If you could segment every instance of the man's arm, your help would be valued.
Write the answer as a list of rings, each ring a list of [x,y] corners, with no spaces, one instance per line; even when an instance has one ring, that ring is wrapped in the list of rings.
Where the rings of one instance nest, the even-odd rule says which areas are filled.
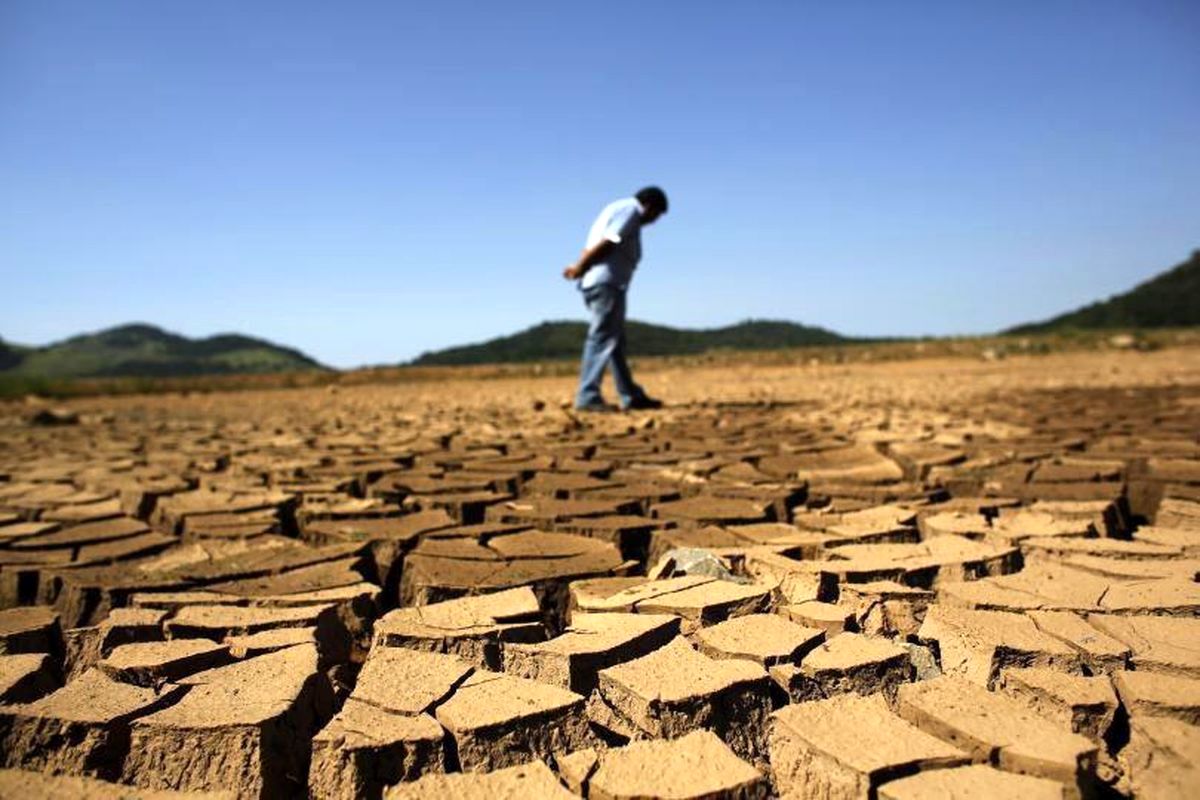
[[[584,250],[579,259],[572,265],[564,269],[563,277],[569,280],[580,279],[594,265],[603,260],[613,246],[613,242],[606,238],[601,240],[591,247]]]

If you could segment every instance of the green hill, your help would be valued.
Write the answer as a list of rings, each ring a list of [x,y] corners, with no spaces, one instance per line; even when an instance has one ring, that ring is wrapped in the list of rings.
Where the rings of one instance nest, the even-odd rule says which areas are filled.
[[[152,325],[130,324],[95,333],[80,335],[43,347],[22,348],[0,343],[0,376],[36,378],[164,377],[195,375],[283,372],[327,369],[310,357],[296,350],[279,346],[266,341],[236,334],[223,334],[200,339],[192,339],[165,331]]]
[[[626,323],[629,353],[635,356],[656,356],[696,354],[719,349],[746,350],[774,349],[814,345],[845,343],[851,340],[827,330],[788,322],[751,320],[723,328],[702,330],[679,329],[633,321]],[[586,333],[586,323],[556,321],[543,323],[516,334],[479,343],[425,353],[411,363],[415,365],[461,365],[577,359]]]
[[[20,364],[28,348],[8,343],[0,338],[0,371],[6,370],[14,367]]]
[[[1124,293],[1042,322],[1022,325],[1009,329],[1006,333],[1025,334],[1077,329],[1184,327],[1200,325],[1200,250],[1196,250],[1188,260]]]

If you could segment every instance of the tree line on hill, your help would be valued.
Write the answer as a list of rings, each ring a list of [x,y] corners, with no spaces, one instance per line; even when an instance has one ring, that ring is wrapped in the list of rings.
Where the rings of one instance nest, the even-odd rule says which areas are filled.
[[[297,372],[329,369],[298,350],[240,334],[223,334],[194,340],[147,324],[129,324],[39,347],[22,346],[0,340],[0,381],[6,377],[62,379],[120,377],[163,377],[249,373]],[[1185,327],[1200,325],[1200,253],[1198,249],[1184,262],[1119,295],[1043,321],[1016,326],[1003,333],[1024,335],[1074,330]],[[750,320],[730,326],[712,329],[684,329],[633,321],[627,327],[629,351],[638,356],[692,355],[717,350],[762,350],[864,342],[823,328],[785,321]],[[423,366],[534,362],[577,359],[587,326],[580,322],[547,321],[507,337],[425,353],[410,363]]]

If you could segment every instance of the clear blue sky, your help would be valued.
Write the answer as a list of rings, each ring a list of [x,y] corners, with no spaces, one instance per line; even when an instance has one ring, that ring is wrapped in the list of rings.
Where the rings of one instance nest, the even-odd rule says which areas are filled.
[[[592,218],[606,202],[653,181],[667,189],[673,210],[644,236],[645,256],[630,298],[632,317],[681,326],[715,326],[751,317],[791,319],[862,335],[980,333],[1049,315],[1125,289],[1200,248],[1200,4],[1194,0],[815,3],[217,2],[4,0],[0,5],[0,337],[33,345],[135,319],[192,335],[238,330],[294,345],[335,366],[395,362],[431,349],[512,332],[544,319],[583,318],[579,296],[558,274],[577,255]]]

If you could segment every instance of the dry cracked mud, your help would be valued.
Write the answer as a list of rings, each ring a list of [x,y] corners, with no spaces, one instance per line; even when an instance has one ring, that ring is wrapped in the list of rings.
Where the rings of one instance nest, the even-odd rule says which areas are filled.
[[[1200,771],[1200,353],[1181,349],[1019,358],[987,363],[945,359],[891,364],[666,366],[648,379],[672,403],[656,412],[585,416],[558,409],[569,380],[500,378],[243,393],[80,399],[66,404],[74,425],[32,426],[37,400],[0,406],[0,797],[647,798],[1179,797],[1194,793]]]

